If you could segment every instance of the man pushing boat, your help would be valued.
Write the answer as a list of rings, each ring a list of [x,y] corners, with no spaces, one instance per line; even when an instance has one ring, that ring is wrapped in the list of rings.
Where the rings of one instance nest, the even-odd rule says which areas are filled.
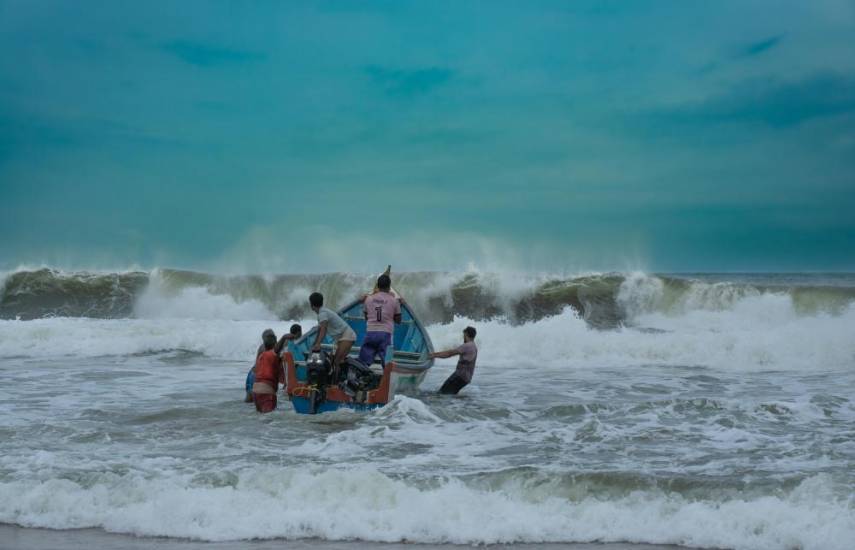
[[[463,331],[463,344],[455,348],[430,354],[430,359],[439,358],[449,358],[456,355],[460,355],[456,369],[443,384],[438,393],[447,394],[456,394],[464,387],[470,383],[474,372],[478,351],[474,341],[476,334],[476,329],[468,325]]]
[[[271,339],[277,342],[272,349],[278,357],[286,347],[288,341],[299,339],[302,335],[302,327],[298,324],[293,324],[290,328],[289,332],[285,334],[277,341],[274,331],[268,328],[262,334],[262,343],[259,345],[253,365],[248,371],[245,384],[246,390],[245,402],[250,403],[254,402],[253,388],[256,376],[256,365],[260,357],[266,350],[266,346],[265,341]]]

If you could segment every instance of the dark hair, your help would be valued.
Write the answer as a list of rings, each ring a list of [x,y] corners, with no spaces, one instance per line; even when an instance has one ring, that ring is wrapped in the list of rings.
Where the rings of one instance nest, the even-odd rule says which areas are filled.
[[[385,291],[390,290],[391,286],[391,280],[389,276],[385,274],[383,274],[378,277],[377,282],[377,287],[381,290]]]
[[[289,331],[291,335],[297,336],[302,334],[302,328],[300,324],[292,324]]]
[[[270,329],[266,329],[262,335],[263,344],[265,349],[268,350],[273,349],[277,342],[276,334]]]
[[[310,295],[309,300],[312,307],[317,307],[319,308],[323,306],[324,300],[323,296],[320,292],[315,292]]]
[[[467,326],[463,331],[463,333],[469,337],[469,338],[474,340],[475,337],[477,333],[475,328],[471,326]]]

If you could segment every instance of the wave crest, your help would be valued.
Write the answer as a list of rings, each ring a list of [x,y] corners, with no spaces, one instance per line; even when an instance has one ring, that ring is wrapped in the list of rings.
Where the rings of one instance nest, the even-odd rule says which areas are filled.
[[[628,542],[683,545],[692,547],[842,549],[855,537],[855,515],[828,476],[816,476],[774,496],[722,495],[723,499],[689,499],[676,492],[657,489],[641,489],[609,497],[542,483],[528,484],[516,477],[487,489],[453,478],[421,487],[371,470],[277,468],[258,471],[223,473],[212,480],[157,476],[104,474],[84,484],[68,479],[0,483],[0,521],[27,526],[60,529],[96,527],[113,532],[149,536],[167,536],[213,541],[282,538],[318,538],[326,540],[471,544],[569,542]],[[258,519],[257,509],[266,509],[270,521]]]
[[[472,270],[464,273],[413,272],[395,274],[394,284],[427,323],[448,323],[458,316],[480,321],[502,319],[517,325],[558,315],[569,306],[592,328],[612,328],[637,324],[639,318],[652,313],[677,316],[697,311],[732,311],[748,299],[769,295],[785,297],[798,315],[841,314],[855,301],[855,276],[795,276],[779,275],[751,276],[669,276],[640,273],[613,273],[572,276],[485,273]],[[374,276],[349,273],[228,276],[169,269],[109,273],[65,272],[45,268],[8,273],[0,293],[0,318],[25,320],[51,317],[128,318],[190,317],[214,319],[299,319],[311,316],[307,302],[308,294],[316,290],[322,292],[331,306],[341,305],[372,287]]]

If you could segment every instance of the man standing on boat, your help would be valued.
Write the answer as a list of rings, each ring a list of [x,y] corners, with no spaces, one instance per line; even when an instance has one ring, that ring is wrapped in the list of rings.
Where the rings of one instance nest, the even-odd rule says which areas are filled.
[[[445,394],[456,394],[464,387],[470,383],[473,375],[478,352],[477,347],[474,342],[476,331],[475,327],[468,326],[463,331],[463,344],[459,347],[439,352],[431,353],[430,358],[449,358],[456,355],[460,355],[456,369],[443,384],[438,393]]]
[[[318,314],[318,327],[316,339],[312,347],[312,352],[319,352],[324,338],[327,334],[335,343],[335,353],[332,365],[334,369],[347,357],[356,339],[356,334],[346,321],[339,316],[336,312],[323,306],[324,298],[320,292],[315,292],[310,295],[309,299],[312,310]]]
[[[377,290],[365,298],[363,304],[364,313],[367,324],[365,339],[360,349],[359,360],[364,364],[370,366],[378,354],[384,367],[387,347],[392,343],[394,324],[401,323],[401,306],[399,298],[391,292],[391,280],[388,274],[381,274],[377,280]]]

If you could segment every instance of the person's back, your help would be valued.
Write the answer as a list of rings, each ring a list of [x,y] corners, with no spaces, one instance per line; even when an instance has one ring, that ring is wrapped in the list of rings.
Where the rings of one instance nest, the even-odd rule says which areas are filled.
[[[321,307],[317,313],[318,323],[327,323],[326,335],[330,337],[334,341],[336,341],[342,337],[349,327],[347,323],[338,313],[327,307]]]
[[[255,367],[255,376],[252,388],[253,401],[258,412],[265,413],[275,410],[277,403],[276,394],[279,382],[284,379],[280,359],[274,348],[278,342],[272,332],[265,331],[263,339],[264,351],[258,355]]]
[[[356,334],[349,324],[334,311],[324,306],[323,294],[315,292],[310,295],[309,300],[312,310],[318,314],[318,325],[316,337],[311,348],[313,352],[318,352],[325,337],[329,336],[335,343],[335,354],[333,360],[334,369],[340,364],[349,353],[352,346],[356,339]]]
[[[262,334],[262,343],[258,347],[255,361],[247,374],[245,385],[246,391],[246,395],[245,402],[250,403],[254,401],[253,392],[253,388],[256,376],[256,366],[260,357],[266,350],[266,345],[265,340],[275,340],[276,336],[272,329],[266,329]],[[299,339],[302,335],[302,327],[298,324],[292,324],[288,333],[284,334],[273,347],[273,351],[279,356],[282,351],[287,348],[288,342]],[[279,382],[285,384],[284,371],[280,369],[279,376]]]
[[[477,347],[474,341],[467,341],[458,347],[459,357],[456,368],[455,373],[468,384],[472,379],[474,372],[478,352]]]
[[[378,291],[364,298],[363,306],[366,323],[366,334],[359,355],[359,359],[363,364],[370,365],[379,354],[381,363],[385,365],[386,350],[391,343],[394,330],[394,323],[401,323],[401,306],[400,301],[391,291],[391,279],[385,274],[379,277],[377,283]]]
[[[400,301],[391,292],[382,290],[367,297],[364,303],[364,308],[367,320],[367,326],[366,330],[369,332],[384,332],[393,334],[396,315],[401,315]]]

